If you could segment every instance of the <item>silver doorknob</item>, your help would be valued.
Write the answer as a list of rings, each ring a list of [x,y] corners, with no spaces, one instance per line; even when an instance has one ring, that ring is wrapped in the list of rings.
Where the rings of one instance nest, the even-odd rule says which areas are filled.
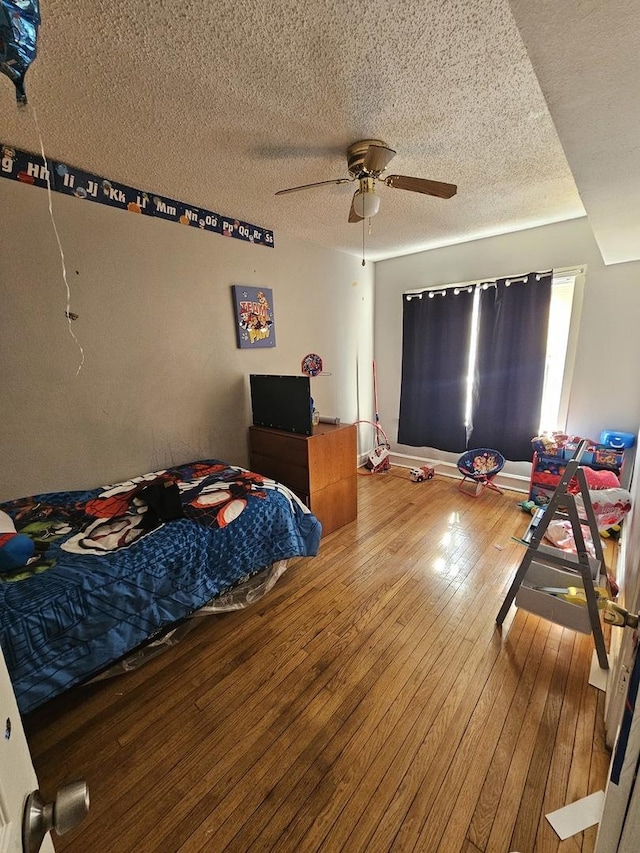
[[[77,781],[68,783],[60,787],[53,802],[45,802],[39,790],[32,792],[27,799],[24,810],[22,836],[24,853],[38,853],[46,833],[53,829],[60,835],[65,833],[80,823],[88,812],[90,804],[87,782]]]

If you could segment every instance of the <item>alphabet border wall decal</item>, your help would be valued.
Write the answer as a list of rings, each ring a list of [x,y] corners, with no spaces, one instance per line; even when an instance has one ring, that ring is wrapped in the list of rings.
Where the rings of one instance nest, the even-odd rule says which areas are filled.
[[[122,184],[68,165],[63,162],[47,158],[49,168],[48,173],[43,157],[0,143],[0,177],[46,188],[48,179],[52,191],[131,212],[146,215],[253,243],[274,248],[274,235],[270,230],[189,204]]]

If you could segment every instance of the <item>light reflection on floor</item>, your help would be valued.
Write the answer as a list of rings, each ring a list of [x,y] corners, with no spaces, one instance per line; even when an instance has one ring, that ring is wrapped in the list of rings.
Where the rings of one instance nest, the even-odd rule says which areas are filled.
[[[433,564],[433,570],[438,574],[454,578],[460,569],[460,565],[457,558],[459,550],[466,538],[460,524],[459,512],[455,511],[450,514],[448,522],[448,527],[440,540],[439,547],[441,555],[436,558]]]

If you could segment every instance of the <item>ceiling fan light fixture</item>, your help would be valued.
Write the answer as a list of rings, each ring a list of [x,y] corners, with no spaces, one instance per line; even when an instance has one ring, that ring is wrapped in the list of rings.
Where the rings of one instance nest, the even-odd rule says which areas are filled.
[[[339,185],[357,181],[359,185],[352,198],[347,221],[351,223],[357,223],[376,215],[379,210],[380,200],[375,191],[376,182],[381,182],[388,187],[445,199],[451,198],[457,191],[458,186],[433,180],[403,175],[391,175],[385,178],[381,177],[396,152],[379,139],[364,139],[352,143],[347,149],[347,164],[350,177],[315,182],[283,189],[276,192],[277,196],[303,190],[330,185]]]
[[[380,197],[372,190],[359,190],[354,194],[353,205],[354,209],[357,215],[362,218],[369,218],[377,214],[380,204]]]

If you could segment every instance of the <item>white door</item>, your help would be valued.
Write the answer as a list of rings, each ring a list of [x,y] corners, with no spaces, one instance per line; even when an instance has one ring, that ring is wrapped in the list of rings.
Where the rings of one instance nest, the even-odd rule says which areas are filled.
[[[4,657],[0,648],[0,853],[23,853],[22,838],[22,820],[25,803],[29,794],[38,788],[38,781],[32,763],[16,701],[6,667]],[[48,832],[40,848],[43,853],[54,853],[54,847]]]
[[[633,473],[629,488],[632,498],[632,509],[624,523],[616,567],[616,574],[620,592],[617,603],[634,614],[640,612],[640,434],[635,459],[630,459],[630,450],[625,453],[625,479],[629,479]],[[612,668],[608,679],[605,706],[605,730],[607,746],[613,748],[624,709],[629,677],[633,664],[635,652],[635,642],[633,632],[627,629],[622,630],[614,629],[611,634],[610,653]]]

